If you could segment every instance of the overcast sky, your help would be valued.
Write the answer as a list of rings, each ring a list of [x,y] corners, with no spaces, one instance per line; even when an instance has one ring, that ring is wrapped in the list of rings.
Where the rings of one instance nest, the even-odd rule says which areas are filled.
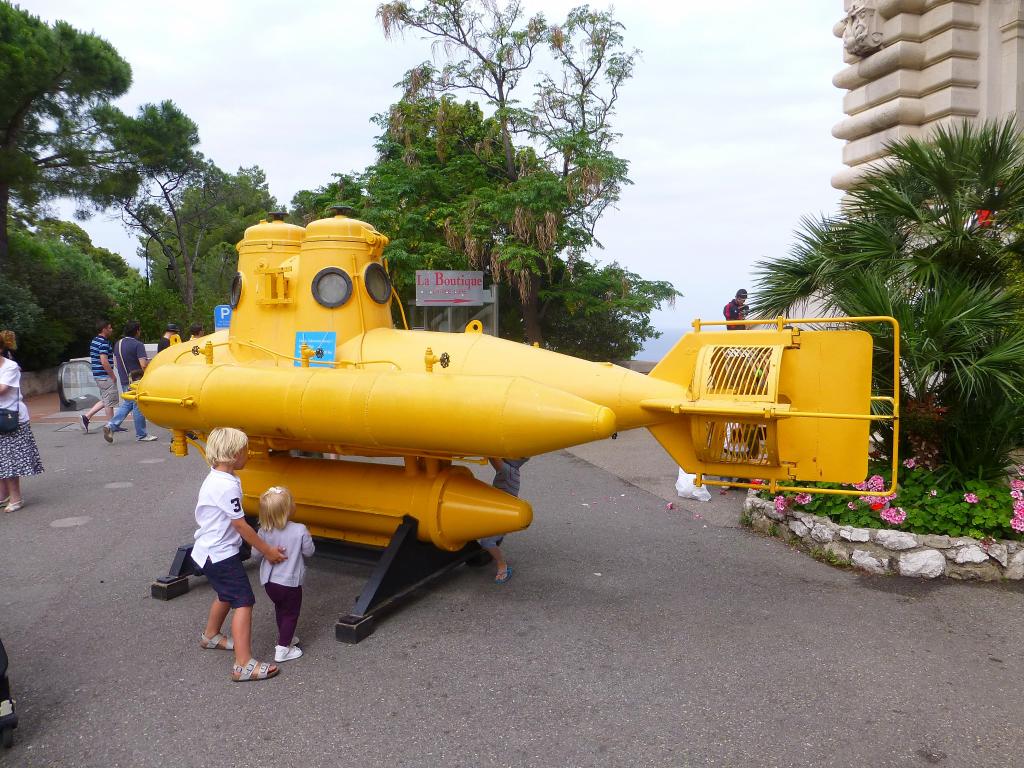
[[[631,181],[617,209],[606,212],[597,233],[605,248],[591,253],[600,262],[616,261],[647,278],[671,281],[686,297],[654,316],[657,327],[676,329],[688,326],[693,317],[720,318],[722,307],[739,287],[752,288],[752,266],[758,259],[786,254],[801,216],[833,211],[840,197],[828,180],[841,166],[841,143],[829,131],[842,116],[841,93],[830,80],[842,68],[841,43],[830,30],[842,14],[842,0],[674,0],[633,0],[614,8],[629,45],[643,50],[634,76],[622,92],[615,124],[623,136],[615,151],[630,162]],[[20,7],[50,22],[60,19],[106,38],[133,67],[133,86],[118,105],[131,113],[142,103],[173,99],[199,126],[202,151],[226,171],[256,164],[265,170],[272,193],[286,206],[297,190],[321,186],[336,172],[360,170],[373,161],[373,117],[401,96],[393,86],[408,69],[431,56],[431,46],[413,34],[386,41],[375,17],[376,0],[309,0],[294,4],[246,0],[160,2],[100,0],[22,0]],[[96,244],[118,251],[135,264],[135,244],[118,223],[100,215],[83,224]],[[542,11],[550,21],[560,20],[576,2],[523,0],[528,13]],[[520,97],[527,101],[531,89],[523,87]]]

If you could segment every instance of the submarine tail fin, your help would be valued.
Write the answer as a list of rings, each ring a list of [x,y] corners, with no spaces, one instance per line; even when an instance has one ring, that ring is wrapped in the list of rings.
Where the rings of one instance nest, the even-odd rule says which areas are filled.
[[[647,428],[678,464],[689,473],[732,478],[758,479],[791,490],[795,482],[856,483],[866,475],[871,426],[873,401],[893,398],[871,395],[872,338],[866,331],[848,329],[806,330],[796,326],[807,321],[793,320],[742,332],[700,331],[685,335],[652,371],[650,377],[677,384],[686,394],[645,400],[642,407],[659,415]],[[854,321],[875,321],[879,318],[842,318],[844,325]]]

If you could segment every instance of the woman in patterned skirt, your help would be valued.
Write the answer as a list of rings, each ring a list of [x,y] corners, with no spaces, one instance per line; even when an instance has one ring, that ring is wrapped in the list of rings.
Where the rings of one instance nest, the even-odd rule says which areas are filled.
[[[43,467],[29,422],[29,413],[21,395],[21,370],[17,363],[3,354],[17,345],[13,332],[3,330],[0,334],[0,408],[19,411],[19,425],[16,431],[0,434],[0,505],[5,505],[5,512],[16,512],[24,506],[20,484],[20,477],[41,474]]]

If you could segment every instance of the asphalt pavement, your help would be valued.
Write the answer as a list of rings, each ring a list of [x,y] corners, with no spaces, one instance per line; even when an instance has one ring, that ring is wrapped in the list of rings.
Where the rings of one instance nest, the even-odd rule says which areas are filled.
[[[0,634],[7,648],[20,721],[13,750],[0,751],[0,766],[395,766],[1018,766],[1024,764],[1024,739],[1021,734],[1024,613],[1019,586],[928,583],[838,570],[737,526],[742,496],[734,491],[705,504],[671,501],[676,469],[645,432],[534,459],[524,467],[522,495],[534,502],[535,524],[505,541],[516,574],[505,586],[491,583],[491,569],[460,569],[380,624],[372,636],[355,646],[335,642],[334,621],[349,608],[369,570],[317,557],[310,562],[299,629],[307,653],[270,682],[231,683],[231,655],[196,647],[212,594],[200,578],[189,593],[168,603],[150,599],[149,584],[167,568],[176,546],[192,537],[194,499],[206,470],[200,457],[173,458],[163,429],[160,442],[137,444],[130,432],[111,445],[37,409],[34,428],[47,473],[24,481],[25,509],[0,516]],[[275,638],[273,612],[250,565],[257,592],[253,641],[258,658],[271,657]]]

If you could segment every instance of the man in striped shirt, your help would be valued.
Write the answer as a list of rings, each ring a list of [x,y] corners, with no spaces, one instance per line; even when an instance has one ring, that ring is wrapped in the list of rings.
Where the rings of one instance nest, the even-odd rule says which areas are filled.
[[[106,320],[99,320],[97,324],[97,334],[90,343],[90,358],[92,374],[100,390],[101,398],[88,412],[80,416],[81,429],[88,434],[90,421],[101,409],[106,408],[108,422],[112,417],[119,398],[116,380],[113,369],[113,349],[110,340],[112,333],[112,324]]]

